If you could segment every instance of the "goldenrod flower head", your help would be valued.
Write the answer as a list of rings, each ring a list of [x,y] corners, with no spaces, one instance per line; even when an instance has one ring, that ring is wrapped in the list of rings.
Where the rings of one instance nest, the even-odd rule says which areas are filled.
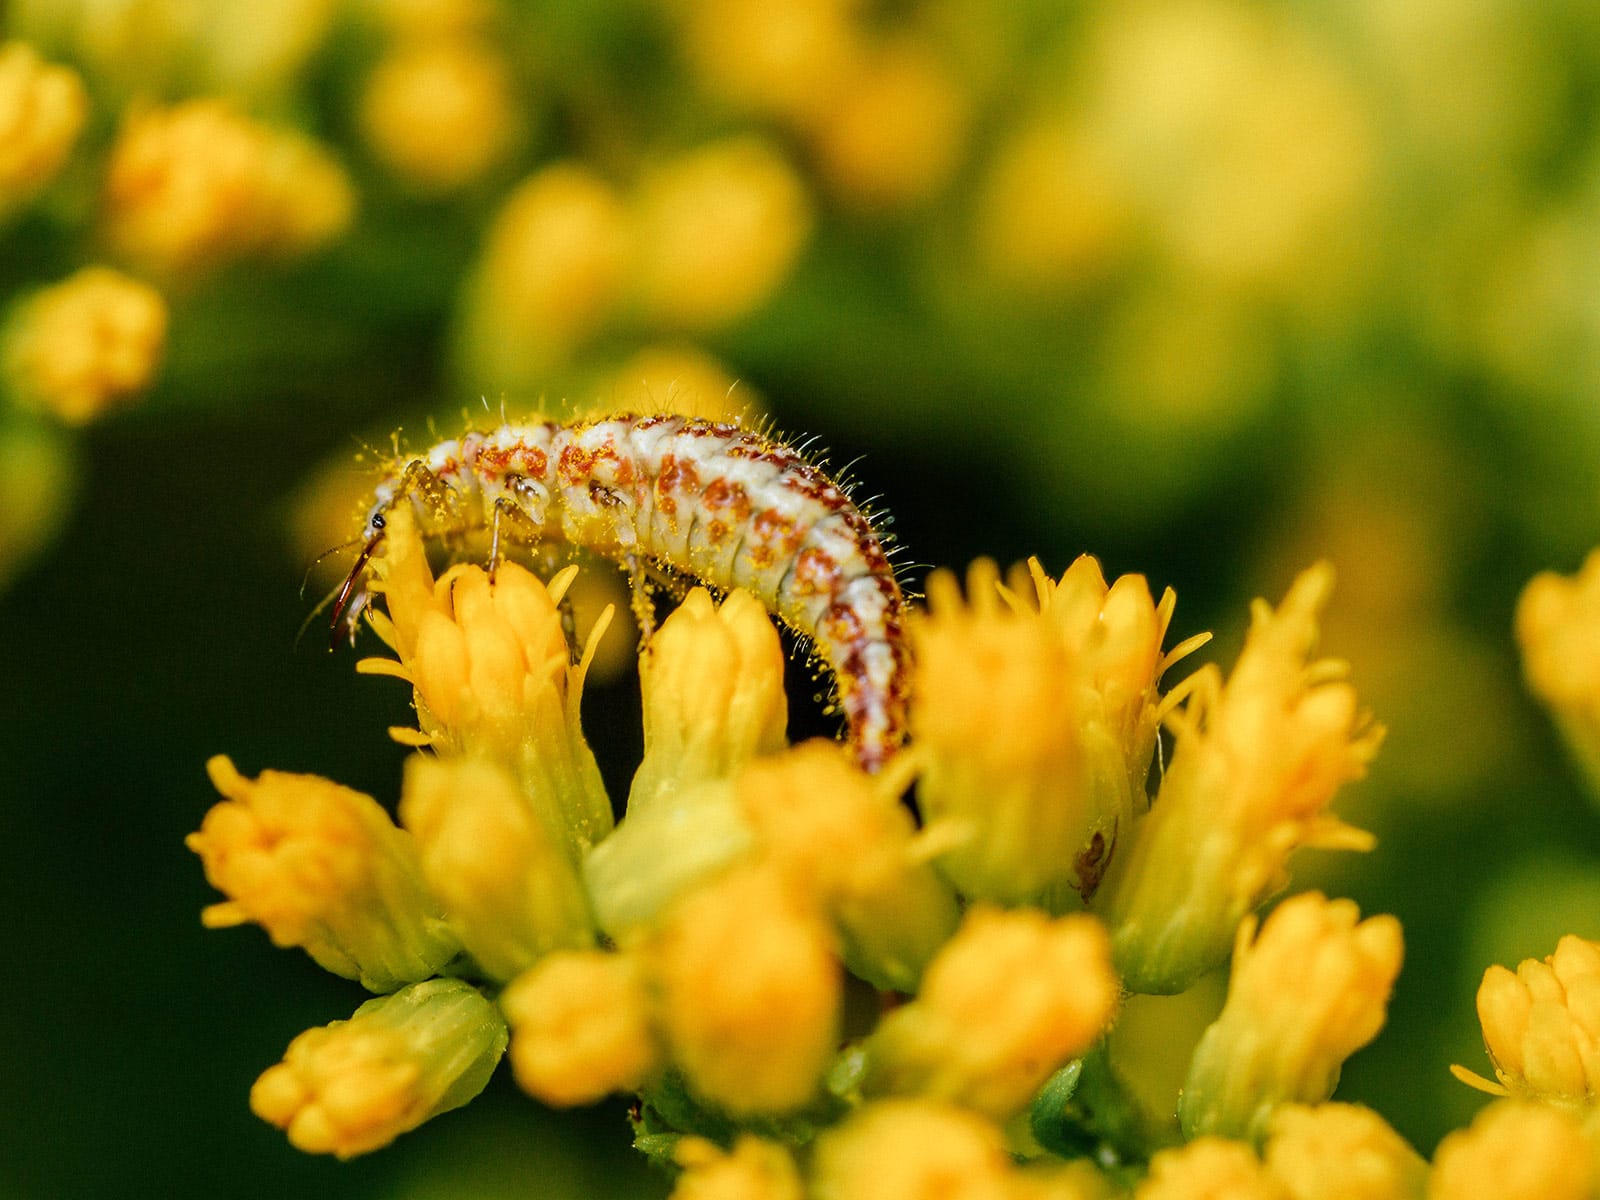
[[[724,363],[694,345],[676,343],[659,343],[644,347],[611,373],[597,390],[611,410],[650,413],[669,413],[718,421],[755,425],[767,414],[762,399],[749,384],[734,377]]]
[[[816,115],[810,134],[818,166],[829,188],[850,206],[869,211],[895,211],[932,197],[948,183],[960,160],[966,142],[970,101],[959,82],[924,39],[902,35],[874,49],[843,82],[828,109]]]
[[[1542,960],[1524,960],[1514,973],[1499,965],[1489,967],[1477,993],[1477,1008],[1487,1048],[1502,1088],[1512,1096],[1578,1107],[1591,1104],[1600,1092],[1600,944],[1568,934],[1561,939],[1554,954]]]
[[[1448,1134],[1438,1145],[1427,1189],[1428,1200],[1589,1200],[1597,1184],[1594,1151],[1581,1126],[1570,1114],[1552,1106],[1504,1099],[1485,1108],[1466,1129]]]
[[[1270,1120],[1263,1156],[1270,1172],[1284,1185],[1294,1200],[1416,1200],[1421,1197],[1428,1166],[1412,1147],[1377,1113],[1360,1105],[1330,1103],[1311,1106],[1290,1103],[1275,1110]]]
[[[887,1015],[867,1043],[868,1073],[864,1086],[869,1093],[913,1093],[961,1104],[1002,1121],[1020,1110],[1054,1071],[1092,1046],[1109,1026],[1120,992],[1110,964],[1109,941],[1097,919],[1081,913],[1055,919],[1033,909],[1004,910],[979,905],[968,912],[958,932],[930,963],[917,998]]]
[[[85,267],[67,279],[37,292],[18,308],[6,325],[0,345],[0,365],[9,392],[22,406],[45,411],[70,424],[83,425],[136,398],[152,384],[165,352],[168,321],[167,305],[158,291],[107,267]]]
[[[1260,1140],[1275,1109],[1286,1102],[1319,1104],[1331,1097],[1345,1059],[1372,1040],[1384,1024],[1387,1004],[1403,955],[1401,928],[1396,918],[1384,914],[1361,921],[1354,901],[1328,899],[1317,893],[1302,893],[1283,902],[1258,930],[1254,916],[1241,923],[1234,952],[1227,1000],[1220,1016],[1207,1030],[1195,1052],[1179,1107],[1180,1122],[1189,1137],[1210,1133]]]
[[[950,844],[939,864],[960,890],[974,896],[1012,902],[1042,899],[1053,908],[1093,894],[1107,861],[1145,804],[1144,781],[1154,744],[1156,685],[1162,670],[1188,647],[1163,657],[1159,648],[1174,603],[1169,592],[1158,611],[1142,578],[1127,577],[1108,590],[1095,561],[1084,557],[1057,583],[1030,564],[1037,607],[999,586],[995,565],[983,560],[971,568],[965,604],[951,575],[937,572],[929,581],[929,613],[911,626],[916,661],[911,729],[922,772],[917,791],[932,837]]]
[[[830,916],[840,937],[842,959],[851,972],[885,990],[915,992],[926,964],[955,931],[959,915],[954,894],[928,863],[913,853],[914,823],[898,799],[899,781],[876,779],[859,769],[845,746],[815,739],[780,755],[751,762],[737,777],[734,791],[764,856],[799,887],[807,890]]]
[[[347,175],[325,150],[301,135],[250,120],[221,99],[195,99],[166,108],[139,108],[128,113],[111,153],[105,189],[105,219],[108,238],[119,253],[156,274],[189,277],[242,259],[301,256],[343,233],[353,216],[354,196]]]
[[[1212,666],[1191,675],[1193,693],[1186,707],[1169,717],[1178,737],[1159,795],[1129,847],[1119,851],[1106,886],[1097,898],[1112,932],[1118,969],[1131,990],[1167,993],[1180,991],[1224,958],[1240,920],[1270,894],[1286,886],[1286,859],[1297,846],[1367,850],[1371,836],[1341,823],[1325,811],[1341,784],[1363,774],[1383,735],[1361,711],[1340,662],[1308,660],[1317,635],[1317,618],[1332,586],[1332,569],[1324,563],[1300,575],[1276,612],[1258,600],[1246,642],[1226,685]]]
[[[666,327],[698,330],[715,329],[743,317],[763,304],[789,273],[809,237],[812,223],[810,200],[793,167],[769,143],[750,135],[708,144],[648,170],[639,183],[634,203],[634,296],[646,319]]]
[[[587,167],[574,163],[555,163],[540,170],[510,193],[490,227],[470,302],[468,344],[475,366],[502,383],[531,382],[597,332],[617,304],[628,266],[630,235],[626,210],[615,188]]]
[[[760,0],[682,0],[671,7],[680,20],[683,46],[698,85],[723,101],[749,111],[807,126],[841,93],[862,54],[861,35],[855,23],[856,0],[801,0],[777,5]]]
[[[1524,671],[1531,690],[1551,709],[1566,742],[1587,773],[1592,785],[1600,786],[1600,550],[1590,554],[1580,570],[1571,578],[1545,571],[1529,582],[1518,601],[1515,617],[1515,633],[1522,652]]]
[[[556,601],[571,576],[557,577],[554,596],[533,574],[515,563],[501,562],[493,579],[481,567],[457,565],[435,582],[410,507],[400,504],[389,518],[383,557],[375,560],[388,617],[373,614],[373,625],[400,660],[364,659],[357,669],[400,677],[412,685],[421,733],[403,732],[402,740],[429,744],[441,751],[489,758],[511,771],[529,802],[564,837],[574,861],[612,828],[611,810],[597,767],[578,722],[585,663],[572,667]]]
[[[671,1195],[671,1200],[804,1200],[805,1192],[795,1160],[782,1145],[744,1134],[735,1143],[731,1151],[724,1152],[713,1143],[698,1137],[684,1138],[677,1148],[676,1158],[683,1171]]]
[[[29,199],[56,177],[73,150],[88,114],[88,98],[80,77],[70,68],[44,63],[32,46],[20,41],[0,42],[0,218]]]
[[[1004,1200],[1015,1174],[1000,1128],[968,1111],[926,1099],[887,1099],[866,1104],[842,1124],[822,1133],[816,1141],[811,1177],[812,1194],[819,1200]]]
[[[612,1093],[638,1090],[661,1069],[663,1055],[645,979],[637,961],[628,955],[589,950],[555,952],[512,982],[499,999],[512,1031],[510,1062],[518,1082],[526,1092],[545,1103],[561,1107],[590,1104]]]
[[[1181,1147],[1159,1151],[1151,1160],[1149,1173],[1134,1192],[1135,1200],[1290,1200],[1290,1193],[1266,1169],[1247,1144],[1207,1135]]]
[[[521,135],[520,110],[507,59],[485,40],[475,38],[411,39],[396,47],[378,63],[363,90],[359,113],[361,129],[369,149],[378,160],[416,190],[432,194],[452,192],[480,180],[507,156]]]
[[[661,626],[639,658],[644,718],[644,753],[630,792],[629,813],[670,802],[675,795],[702,782],[731,776],[748,760],[784,747],[787,707],[783,678],[785,658],[779,637],[764,606],[744,589],[734,589],[719,606],[704,588],[695,588]]]
[[[814,1096],[836,1046],[842,978],[825,924],[774,869],[741,865],[694,890],[674,904],[646,949],[671,1056],[697,1095],[733,1114],[776,1113],[798,1109]]]
[[[350,1019],[309,1030],[291,1041],[283,1062],[265,1071],[251,1090],[250,1104],[257,1116],[285,1130],[292,1145],[309,1153],[331,1153],[342,1159],[379,1149],[432,1117],[465,1104],[483,1089],[506,1047],[507,1031],[493,1004],[465,981],[433,978],[363,1004]]]
[[[585,896],[563,838],[524,797],[506,768],[486,759],[418,756],[407,761],[400,810],[401,822],[415,836],[422,872],[466,950],[491,979],[507,981],[553,949],[593,945],[594,935]]]
[[[209,810],[199,831],[186,838],[186,845],[201,857],[208,881],[229,899],[204,909],[202,920],[211,928],[258,922],[279,947],[300,946],[326,969],[382,993],[434,974],[459,952],[460,944],[424,884],[412,836],[396,827],[374,799],[319,777],[266,771],[253,781],[242,776],[227,757],[218,755],[206,764],[214,786],[228,799]]]

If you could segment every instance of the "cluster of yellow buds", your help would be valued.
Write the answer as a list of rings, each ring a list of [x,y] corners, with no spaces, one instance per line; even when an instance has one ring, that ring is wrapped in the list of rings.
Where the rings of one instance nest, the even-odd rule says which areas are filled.
[[[618,822],[579,722],[584,680],[605,620],[575,649],[562,610],[576,567],[544,583],[513,561],[432,570],[409,505],[391,511],[368,620],[395,657],[363,660],[361,670],[410,685],[418,726],[390,732],[410,748],[394,821],[376,801],[320,778],[268,772],[250,781],[219,757],[210,770],[224,797],[190,841],[225,900],[206,911],[207,925],[250,923],[377,993],[348,1020],[302,1034],[256,1085],[251,1104],[302,1149],[348,1156],[372,1150],[479,1091],[504,1052],[520,1086],[543,1103],[568,1107],[631,1092],[637,1146],[677,1172],[677,1197],[1103,1197],[1145,1176],[1139,1195],[1203,1195],[1233,1179],[1266,1195],[1327,1196],[1308,1184],[1341,1155],[1358,1155],[1372,1195],[1412,1195],[1422,1162],[1374,1113],[1328,1103],[1345,1059],[1378,1033],[1401,957],[1398,923],[1310,893],[1290,898],[1259,925],[1253,910],[1283,885],[1286,855],[1306,841],[1353,843],[1324,811],[1338,783],[1359,771],[1375,741],[1336,670],[1307,661],[1328,573],[1308,572],[1276,613],[1261,605],[1250,641],[1226,685],[1208,669],[1164,696],[1160,677],[1204,638],[1163,649],[1176,601],[1082,558],[1057,580],[1034,561],[1004,582],[992,563],[973,567],[964,597],[952,576],[935,575],[927,612],[913,615],[912,745],[873,776],[832,741],[788,744],[784,651],[768,611],[748,593],[691,591],[640,651],[644,751]],[[1103,1048],[1127,990],[1180,991],[1235,946],[1229,1000],[1195,1051],[1185,1086],[1147,1142],[1129,1140],[1138,1103],[1122,1090]],[[1154,928],[1144,908],[1159,885],[1183,901]],[[1179,729],[1171,767],[1154,770],[1162,720]],[[1204,830],[1211,832],[1180,857],[1171,829]],[[901,798],[914,781],[920,821]]]

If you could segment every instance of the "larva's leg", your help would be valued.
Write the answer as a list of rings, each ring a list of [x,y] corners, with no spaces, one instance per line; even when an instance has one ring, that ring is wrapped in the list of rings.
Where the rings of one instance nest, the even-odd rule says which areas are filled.
[[[517,536],[532,542],[539,538],[542,530],[523,510],[516,502],[506,497],[498,497],[493,504],[491,520],[491,542],[489,555],[488,572],[492,583],[501,557],[501,539],[503,529],[508,536]]]
[[[655,612],[653,599],[650,592],[650,584],[645,565],[636,554],[626,554],[623,560],[628,574],[630,589],[630,607],[639,631],[639,644],[641,651],[647,646],[654,630]]]
[[[400,494],[418,496],[439,514],[453,514],[459,503],[459,498],[455,489],[438,475],[420,458],[409,463],[402,474]]]
[[[574,666],[581,661],[582,648],[578,638],[575,613],[571,598],[570,587],[562,596],[557,604],[563,635],[569,648],[569,663]]]

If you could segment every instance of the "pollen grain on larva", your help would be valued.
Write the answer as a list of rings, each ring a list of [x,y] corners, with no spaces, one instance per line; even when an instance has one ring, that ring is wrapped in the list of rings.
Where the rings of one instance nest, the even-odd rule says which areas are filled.
[[[908,662],[904,632],[904,596],[883,537],[841,484],[797,449],[759,431],[684,416],[624,414],[595,419],[509,423],[438,442],[421,453],[397,456],[376,489],[365,522],[362,551],[338,595],[334,619],[335,637],[366,606],[368,570],[384,539],[387,514],[409,500],[425,530],[445,533],[479,528],[491,534],[491,560],[499,557],[503,542],[561,541],[614,558],[637,579],[645,568],[663,569],[721,590],[745,588],[791,629],[816,646],[832,672],[858,762],[876,772],[904,739]]]

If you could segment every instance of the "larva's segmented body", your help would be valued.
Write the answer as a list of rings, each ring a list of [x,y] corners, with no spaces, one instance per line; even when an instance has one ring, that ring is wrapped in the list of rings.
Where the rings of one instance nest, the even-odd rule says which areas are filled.
[[[367,548],[340,597],[343,608],[383,535],[386,513],[410,494],[422,504],[430,487],[467,512],[481,505],[482,521],[526,539],[555,538],[623,560],[660,564],[718,589],[745,588],[792,628],[810,636],[831,668],[858,761],[869,771],[881,768],[904,737],[908,659],[903,630],[903,596],[880,539],[843,489],[793,449],[738,426],[682,417],[626,415],[571,423],[548,421],[507,425],[445,441],[402,463],[378,485],[366,525]]]

